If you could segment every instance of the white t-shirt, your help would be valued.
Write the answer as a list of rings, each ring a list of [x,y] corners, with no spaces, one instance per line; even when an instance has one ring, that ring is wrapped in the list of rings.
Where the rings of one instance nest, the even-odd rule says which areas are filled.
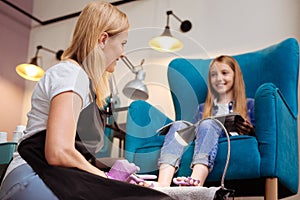
[[[47,70],[45,74],[41,79],[36,85],[33,92],[31,100],[31,109],[27,115],[28,119],[27,125],[25,130],[24,135],[19,142],[41,131],[46,130],[49,112],[50,103],[53,98],[57,95],[63,92],[69,91],[73,91],[78,94],[81,98],[83,102],[83,108],[90,104],[89,91],[89,79],[87,75],[81,67],[72,62],[68,61],[62,61]],[[9,166],[7,170],[6,175],[14,169],[22,164],[26,163],[16,151],[13,156],[13,159]]]
[[[229,113],[229,109],[228,104],[217,104],[219,103],[215,104],[219,107],[218,108],[216,115],[221,115],[228,114]]]

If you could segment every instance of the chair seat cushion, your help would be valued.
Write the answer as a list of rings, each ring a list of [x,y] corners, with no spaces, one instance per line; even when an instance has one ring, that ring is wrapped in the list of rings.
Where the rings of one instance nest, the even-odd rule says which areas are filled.
[[[231,143],[231,152],[228,170],[227,169],[226,178],[228,180],[243,179],[260,178],[260,156],[258,148],[258,144],[256,138],[250,136],[242,135],[240,136],[234,136],[230,138]],[[140,166],[142,170],[141,173],[149,173],[157,175],[158,171],[157,166],[157,161],[159,157],[162,144],[161,139],[160,141],[152,142],[147,143],[146,145],[142,147],[137,149],[134,158],[133,162],[139,166]],[[221,178],[224,170],[227,154],[227,139],[222,137],[219,141],[219,145],[218,152],[213,171],[210,174],[207,180],[210,181],[219,181]],[[188,146],[182,158],[180,166],[175,176],[189,176],[191,173],[190,165],[192,158],[193,154],[194,144],[190,144],[192,145]]]
[[[241,136],[235,136],[231,137],[230,142],[231,150],[229,165],[228,170],[226,174],[226,179],[231,180],[239,179],[243,179],[260,178],[260,155],[258,147],[258,143],[255,137],[243,135]],[[221,138],[219,142],[219,147],[218,152],[213,171],[209,174],[208,181],[216,181],[221,179],[225,164],[225,159],[223,159],[227,157],[227,138]]]

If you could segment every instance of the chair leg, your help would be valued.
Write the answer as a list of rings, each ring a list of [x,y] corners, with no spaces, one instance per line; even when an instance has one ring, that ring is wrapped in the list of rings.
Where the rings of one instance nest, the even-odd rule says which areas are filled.
[[[268,200],[277,200],[278,198],[278,178],[266,178],[265,187],[265,198],[263,199]]]

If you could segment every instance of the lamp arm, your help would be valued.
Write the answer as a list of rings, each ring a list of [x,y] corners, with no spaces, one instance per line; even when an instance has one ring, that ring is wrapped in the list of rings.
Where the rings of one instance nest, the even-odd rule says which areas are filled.
[[[185,20],[183,21],[176,15],[171,11],[167,11],[167,24],[166,28],[169,28],[169,15],[171,15],[181,23],[181,24],[180,28],[182,32],[188,32],[192,27],[192,25],[190,21],[189,20]]]
[[[138,74],[138,72],[141,71],[137,69],[137,66],[135,66],[132,64],[126,56],[122,56],[121,58],[122,60],[125,64],[134,74]],[[144,59],[142,60],[140,65],[138,65],[139,68],[140,66],[142,70],[143,68],[143,66],[142,66],[144,62]]]
[[[168,18],[170,14],[171,15],[175,17],[179,22],[182,22],[182,20],[171,11],[167,11]],[[168,23],[167,22],[167,24],[168,24]]]
[[[56,51],[46,48],[41,45],[39,45],[35,48],[37,48],[35,55],[35,57],[37,57],[39,50],[42,49],[51,53],[55,54],[57,59],[57,60],[61,60],[61,56],[63,52],[63,50],[60,50],[56,52]]]
[[[44,47],[40,45],[36,47],[38,48],[36,49],[42,49],[46,51],[50,52],[54,54],[56,54],[56,51],[54,51],[50,49]]]
[[[172,11],[168,11],[166,12],[167,14],[167,19],[166,28],[169,28],[169,15],[172,15],[174,13]]]
[[[136,73],[134,69],[136,68],[133,66],[133,65],[126,56],[122,56],[121,59],[130,70],[134,73]]]
[[[36,47],[36,50],[34,58],[37,58],[39,50],[43,47],[39,45],[39,46]]]
[[[49,52],[56,54],[56,51],[51,50],[47,48],[43,47],[42,49]]]

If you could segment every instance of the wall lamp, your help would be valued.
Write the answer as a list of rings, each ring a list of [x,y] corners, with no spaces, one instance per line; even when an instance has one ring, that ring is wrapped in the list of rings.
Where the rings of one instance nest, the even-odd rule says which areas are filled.
[[[38,64],[38,59],[41,58],[38,54],[41,49],[47,51],[51,53],[56,54],[56,58],[57,60],[61,60],[61,55],[63,54],[63,50],[60,50],[56,52],[47,48],[44,47],[40,45],[36,47],[35,57],[34,55],[33,59],[32,57],[29,63],[20,64],[16,67],[16,71],[19,75],[25,79],[33,81],[38,81],[44,74],[44,70]]]
[[[182,42],[178,39],[172,36],[169,25],[169,16],[171,15],[175,17],[180,23],[181,21],[180,30],[183,32],[188,32],[192,27],[192,26],[191,22],[187,20],[183,21],[178,18],[172,11],[168,11],[166,12],[167,16],[167,24],[164,31],[160,36],[152,38],[149,43],[150,47],[158,51],[165,52],[172,52],[180,50],[183,46]]]
[[[145,72],[143,69],[144,58],[141,62],[140,65],[136,66],[133,66],[133,65],[126,56],[123,56],[121,59],[125,64],[131,71],[133,73],[136,75],[134,80],[131,81],[127,83],[123,89],[123,94],[127,97],[134,100],[140,99],[144,100],[148,99],[149,96],[147,87],[146,86],[143,81],[144,81],[145,77]]]

